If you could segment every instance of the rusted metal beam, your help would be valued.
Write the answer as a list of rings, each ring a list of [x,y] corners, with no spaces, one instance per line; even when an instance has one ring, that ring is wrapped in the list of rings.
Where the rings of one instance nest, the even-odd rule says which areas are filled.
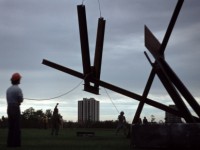
[[[167,77],[166,76],[163,72],[159,66],[157,66],[155,70],[157,75],[158,75],[159,78],[162,83],[170,96],[176,105],[179,111],[182,113],[184,117],[183,117],[186,121],[186,122],[190,123],[194,123],[195,121],[193,117],[192,116],[192,115],[187,107],[181,97],[177,91],[169,78]]]
[[[139,120],[140,116],[141,113],[145,103],[145,101],[147,97],[149,92],[155,76],[156,75],[153,66],[151,71],[151,72],[147,81],[147,83],[143,92],[142,99],[139,104],[136,111],[135,115],[133,119],[132,124],[137,124]],[[152,66],[156,63],[152,63],[146,52],[144,52],[144,53],[147,58],[149,62]]]
[[[156,55],[156,57],[159,53],[159,52],[161,45],[157,38],[156,38],[147,26],[145,24],[144,31],[144,40],[145,46],[150,52],[151,53],[153,54],[151,55]]]
[[[147,27],[146,25],[145,28],[145,46],[149,48],[147,49],[151,49],[150,53],[154,53],[154,55],[157,55],[158,53],[162,56],[164,56],[164,52],[170,36],[174,27],[175,24],[180,11],[184,0],[179,0],[177,3],[176,7],[173,14],[170,22],[165,35],[161,47],[159,41],[157,39],[151,32]],[[136,123],[139,118],[145,102],[141,101],[138,106],[135,116],[133,120],[133,123]],[[147,89],[148,89],[147,85],[152,86],[148,84],[151,83],[152,83],[155,76],[153,69],[151,70],[150,76],[147,82],[147,84],[144,91],[149,92]],[[147,92],[146,96],[146,98],[148,94]],[[143,95],[144,97],[144,92]]]
[[[150,60],[150,59],[147,54],[145,51],[145,54],[151,65],[155,72],[157,69],[157,74],[163,84],[171,97],[175,103],[176,105],[176,101],[181,102],[180,104],[180,108],[181,106],[182,105],[187,108],[180,96],[178,92],[176,90],[174,86],[174,84],[171,84],[171,80],[167,77],[166,76],[163,72],[159,66],[157,62],[156,62],[153,64]],[[189,110],[188,109],[184,110],[189,112]],[[192,119],[193,123],[195,120]],[[175,93],[175,97],[174,95]]]
[[[159,52],[161,56],[164,55],[164,52],[166,48],[168,42],[174,27],[179,14],[183,4],[184,0],[178,0],[178,1],[173,14],[169,24],[165,35],[163,39],[162,44],[160,48]]]
[[[84,74],[71,69],[55,63],[45,59],[43,59],[42,64],[43,64],[50,67],[58,70],[71,75],[84,80],[85,79],[85,75]]]
[[[159,60],[159,64],[163,66],[161,67],[166,69],[165,70],[170,79],[182,95],[185,99],[190,105],[198,116],[200,117],[200,107],[198,103],[189,91],[178,77],[168,64],[164,59],[160,58]]]
[[[96,46],[94,60],[94,70],[93,74],[94,72],[94,77],[98,80],[100,80],[101,68],[102,61],[103,47],[104,39],[105,29],[105,25],[106,21],[101,17],[102,18],[99,18],[98,22],[97,35],[96,42]],[[93,86],[99,90],[99,86],[100,85],[96,84]]]
[[[88,75],[91,74],[91,65],[90,61],[89,44],[88,37],[87,24],[86,15],[85,6],[83,5],[79,5],[77,6],[78,18],[79,26],[80,40],[82,56],[83,71],[84,75]],[[90,86],[90,83],[89,82],[85,80],[85,87]]]
[[[172,79],[169,78],[169,74],[171,74],[168,69],[166,72],[166,69],[168,68],[165,68],[161,65],[160,67],[160,63],[159,63],[157,58],[161,59],[159,60],[164,60],[164,59],[161,55],[160,57],[159,51],[161,50],[160,48],[157,52],[158,47],[161,47],[161,45],[159,42],[147,27],[145,25],[145,44],[146,48],[150,51],[156,60],[156,64],[159,65],[155,68],[159,68],[157,70],[157,74],[163,84],[165,88],[168,92],[170,96],[176,105],[178,109],[182,112],[185,117],[184,117],[187,122],[194,122],[194,120],[190,112],[185,104],[179,94],[174,87],[175,86],[171,83]],[[162,70],[160,69],[161,67],[162,69]]]
[[[161,49],[158,51],[152,49],[158,49],[156,48],[162,45],[159,42],[147,27],[145,27],[145,36],[147,35],[148,38],[145,38],[145,45],[148,50],[149,50],[156,60],[157,64],[159,64],[159,66],[162,70],[164,76],[165,75],[168,79],[169,77],[169,81],[171,81],[176,87],[183,96],[185,99],[190,105],[200,118],[200,107],[196,100],[194,98],[191,94],[178,77],[175,73],[170,67],[165,60],[159,53]],[[176,90],[175,88],[174,90]],[[183,101],[182,99],[181,101]],[[152,40],[149,40],[150,39]]]
[[[139,95],[124,89],[108,83],[91,77],[88,77],[88,79],[90,82],[98,84],[98,85],[111,90],[118,93],[134,99],[140,101],[142,100],[142,96]],[[68,68],[55,63],[47,60],[45,59],[44,58],[42,64],[53,68],[68,74],[72,75],[81,79],[83,79],[86,77],[81,73]],[[180,112],[167,106],[153,100],[148,98],[145,98],[145,103],[149,105],[157,108],[164,111],[168,112],[177,116],[184,117]],[[200,121],[200,119],[193,116],[195,119],[196,120]]]
[[[146,85],[143,93],[142,98],[139,104],[135,114],[134,118],[132,122],[132,124],[134,124],[138,123],[138,121],[140,117],[141,112],[142,112],[143,107],[146,101],[146,99],[150,90],[152,84],[155,76],[155,72],[154,69],[152,69]]]

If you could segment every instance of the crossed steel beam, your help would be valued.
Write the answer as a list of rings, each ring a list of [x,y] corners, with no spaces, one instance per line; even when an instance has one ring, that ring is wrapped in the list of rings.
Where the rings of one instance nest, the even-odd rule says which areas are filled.
[[[164,59],[164,51],[174,26],[180,10],[184,0],[179,0],[169,25],[165,36],[161,45],[159,42],[146,26],[145,29],[145,37],[150,37],[145,40],[145,45],[156,59],[154,63],[151,64],[153,68],[151,72],[146,86],[142,96],[129,91],[106,82],[100,80],[101,66],[102,56],[103,50],[103,46],[105,27],[105,21],[103,18],[99,18],[98,23],[96,45],[94,61],[94,65],[91,67],[90,60],[89,47],[87,27],[86,14],[84,5],[79,5],[77,6],[79,25],[80,34],[80,38],[82,57],[83,69],[83,73],[81,73],[53,62],[43,59],[43,64],[58,70],[69,74],[84,80],[85,84],[84,85],[84,90],[95,94],[99,94],[99,86],[106,88],[126,96],[134,99],[140,101],[139,105],[132,123],[136,123],[139,117],[143,107],[144,103],[152,106],[175,115],[182,117],[188,122],[200,122],[200,118],[191,115],[191,114],[185,105],[178,92],[176,91],[175,86],[179,89],[181,93],[184,92],[189,92],[187,89],[181,90],[184,86],[172,70],[168,65]],[[173,109],[165,105],[148,98],[147,97],[149,91],[154,78],[156,74],[157,74],[166,89],[178,108],[178,110]],[[191,94],[186,93],[184,97],[188,97],[189,94],[190,101],[187,99],[199,117],[199,113],[200,110],[197,101],[196,103],[194,97],[191,101]]]
[[[143,93],[143,98],[147,97],[149,91],[154,78],[156,74],[157,74],[160,80],[161,81],[168,92],[170,96],[176,105],[178,109],[183,115],[187,123],[188,122],[195,122],[194,118],[193,117],[179,94],[176,89],[176,87],[190,105],[199,117],[200,117],[200,109],[199,105],[181,81],[167,63],[164,58],[164,52],[166,48],[169,39],[175,24],[180,11],[184,0],[178,0],[177,4],[175,9],[163,40],[162,44],[160,44],[158,40],[156,38],[151,32],[148,28],[149,27],[145,26],[145,45],[148,50],[149,50],[156,60],[154,63],[151,63],[152,67],[153,67],[146,85],[145,89]],[[144,105],[145,101],[146,100],[144,100],[139,103],[135,116],[132,123],[136,123],[138,120]]]

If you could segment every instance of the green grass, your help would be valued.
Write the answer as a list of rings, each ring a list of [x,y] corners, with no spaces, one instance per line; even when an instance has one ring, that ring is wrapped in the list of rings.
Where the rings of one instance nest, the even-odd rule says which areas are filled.
[[[130,148],[130,139],[125,138],[122,133],[116,136],[115,134],[115,130],[113,129],[61,129],[58,136],[54,136],[50,135],[51,131],[50,129],[46,130],[42,129],[22,129],[22,145],[20,148],[16,148],[14,149],[27,150],[59,150],[65,150],[63,149],[70,150],[129,150]],[[0,149],[11,149],[6,147],[7,129],[0,129]],[[77,131],[91,131],[95,132],[95,136],[93,137],[77,137],[76,134]]]

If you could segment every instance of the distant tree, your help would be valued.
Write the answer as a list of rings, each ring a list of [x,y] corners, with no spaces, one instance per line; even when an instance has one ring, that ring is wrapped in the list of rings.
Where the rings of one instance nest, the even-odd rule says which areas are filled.
[[[49,117],[47,118],[50,119],[51,118],[53,113],[51,109],[47,109],[45,112],[45,116]]]
[[[23,112],[22,113],[22,118],[28,120],[32,118],[33,118],[35,110],[33,110],[35,109],[31,107],[27,109]]]
[[[155,123],[155,116],[153,115],[151,115],[151,123]]]
[[[44,117],[44,114],[42,110],[37,110],[37,111],[33,113],[33,118],[35,118],[40,119]]]

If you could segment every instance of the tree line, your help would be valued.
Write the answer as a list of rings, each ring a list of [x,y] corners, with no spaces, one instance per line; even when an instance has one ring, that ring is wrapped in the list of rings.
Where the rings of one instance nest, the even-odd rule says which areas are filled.
[[[30,107],[22,112],[21,115],[21,127],[24,128],[45,128],[43,129],[51,128],[52,124],[52,120],[53,112],[51,109],[48,109],[44,111],[42,109],[38,110],[36,110],[32,107]],[[91,121],[88,121],[84,123],[72,122],[74,121],[68,121],[62,120],[61,127],[62,128],[116,128],[117,124],[117,120],[115,121],[111,120],[105,121],[99,121],[95,122]],[[6,128],[8,125],[8,118],[7,118],[3,116],[2,117],[0,120],[0,127],[2,128]],[[62,119],[62,117],[60,114],[60,118]]]

